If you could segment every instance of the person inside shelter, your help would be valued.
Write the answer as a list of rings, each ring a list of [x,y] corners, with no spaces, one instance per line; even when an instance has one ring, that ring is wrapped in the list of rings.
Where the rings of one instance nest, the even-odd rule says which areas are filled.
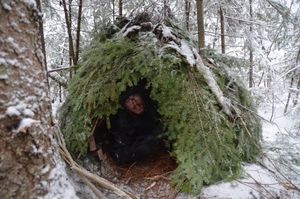
[[[153,154],[160,151],[165,150],[163,143],[159,135],[162,135],[162,126],[156,104],[149,96],[149,91],[145,87],[145,83],[141,83],[138,85],[130,88],[121,94],[119,100],[121,107],[115,115],[111,115],[110,118],[111,128],[109,129],[103,127],[103,123],[98,125],[95,131],[94,136],[96,144],[102,143],[103,152],[108,154],[117,164],[122,165],[131,164],[135,162],[144,160]],[[106,129],[106,136],[103,137],[103,134]]]

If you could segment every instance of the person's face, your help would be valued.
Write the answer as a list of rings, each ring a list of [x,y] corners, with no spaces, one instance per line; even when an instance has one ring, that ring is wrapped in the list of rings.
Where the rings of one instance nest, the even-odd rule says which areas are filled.
[[[131,112],[137,114],[141,114],[144,110],[144,103],[142,98],[139,94],[136,94],[129,96],[127,100],[125,102],[125,108]]]

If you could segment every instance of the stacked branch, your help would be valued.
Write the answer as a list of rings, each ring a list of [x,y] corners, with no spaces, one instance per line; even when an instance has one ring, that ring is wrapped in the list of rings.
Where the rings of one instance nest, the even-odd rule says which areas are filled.
[[[60,154],[61,156],[65,161],[70,166],[71,170],[78,174],[78,175],[82,181],[86,183],[92,190],[97,197],[98,199],[102,199],[105,198],[99,189],[97,189],[95,185],[92,183],[95,183],[100,186],[111,191],[117,195],[124,199],[138,199],[138,197],[119,188],[111,182],[97,175],[90,172],[82,167],[74,161],[71,155],[66,147],[65,142],[63,136],[60,131],[55,131],[58,144],[60,148]]]

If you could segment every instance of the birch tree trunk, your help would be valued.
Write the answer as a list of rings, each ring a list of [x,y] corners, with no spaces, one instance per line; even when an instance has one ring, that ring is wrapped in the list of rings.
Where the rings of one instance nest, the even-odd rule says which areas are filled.
[[[197,18],[198,34],[199,51],[201,53],[202,50],[205,46],[205,40],[204,23],[204,17],[203,4],[203,0],[196,0],[197,14]]]
[[[53,166],[51,147],[50,116],[51,112],[50,103],[47,93],[47,85],[41,45],[39,38],[39,25],[38,21],[40,16],[34,1],[29,1],[12,0],[10,1],[0,1],[0,99],[0,199],[21,198],[35,198],[46,194],[49,174]]]

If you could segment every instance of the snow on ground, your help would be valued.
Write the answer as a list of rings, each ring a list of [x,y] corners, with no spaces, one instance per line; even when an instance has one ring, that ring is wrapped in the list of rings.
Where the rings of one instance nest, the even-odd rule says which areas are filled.
[[[261,103],[258,110],[258,114],[267,120],[262,120],[263,132],[262,134],[263,138],[262,142],[264,157],[255,164],[245,164],[243,167],[243,173],[241,178],[231,182],[224,182],[206,187],[203,190],[201,194],[201,198],[235,199],[260,198],[300,198],[300,190],[294,190],[300,187],[300,136],[299,120],[300,114],[295,111],[292,113],[287,115],[283,115],[286,98],[286,95],[277,94],[274,99],[274,103],[269,101]],[[272,122],[267,121],[272,118]]]
[[[54,163],[54,167],[50,173],[49,178],[48,191],[47,195],[42,197],[41,199],[96,199],[96,197],[90,188],[84,183],[80,179],[75,173],[71,171],[68,165],[64,161],[55,149],[53,153],[54,154],[53,163]],[[57,114],[59,110],[63,103],[64,102],[60,102],[59,98],[55,97],[53,93],[51,93],[51,99],[55,99],[52,104],[52,115],[55,123],[57,124],[58,115]],[[52,140],[53,145],[54,145],[58,148],[56,140]]]
[[[50,180],[48,193],[47,195],[42,198],[44,199],[79,199],[76,195],[76,193],[73,182],[72,181],[68,175],[66,169],[66,165],[61,158],[58,157],[58,154],[56,154],[54,159],[55,163],[55,167],[54,168],[51,172],[49,178]]]

